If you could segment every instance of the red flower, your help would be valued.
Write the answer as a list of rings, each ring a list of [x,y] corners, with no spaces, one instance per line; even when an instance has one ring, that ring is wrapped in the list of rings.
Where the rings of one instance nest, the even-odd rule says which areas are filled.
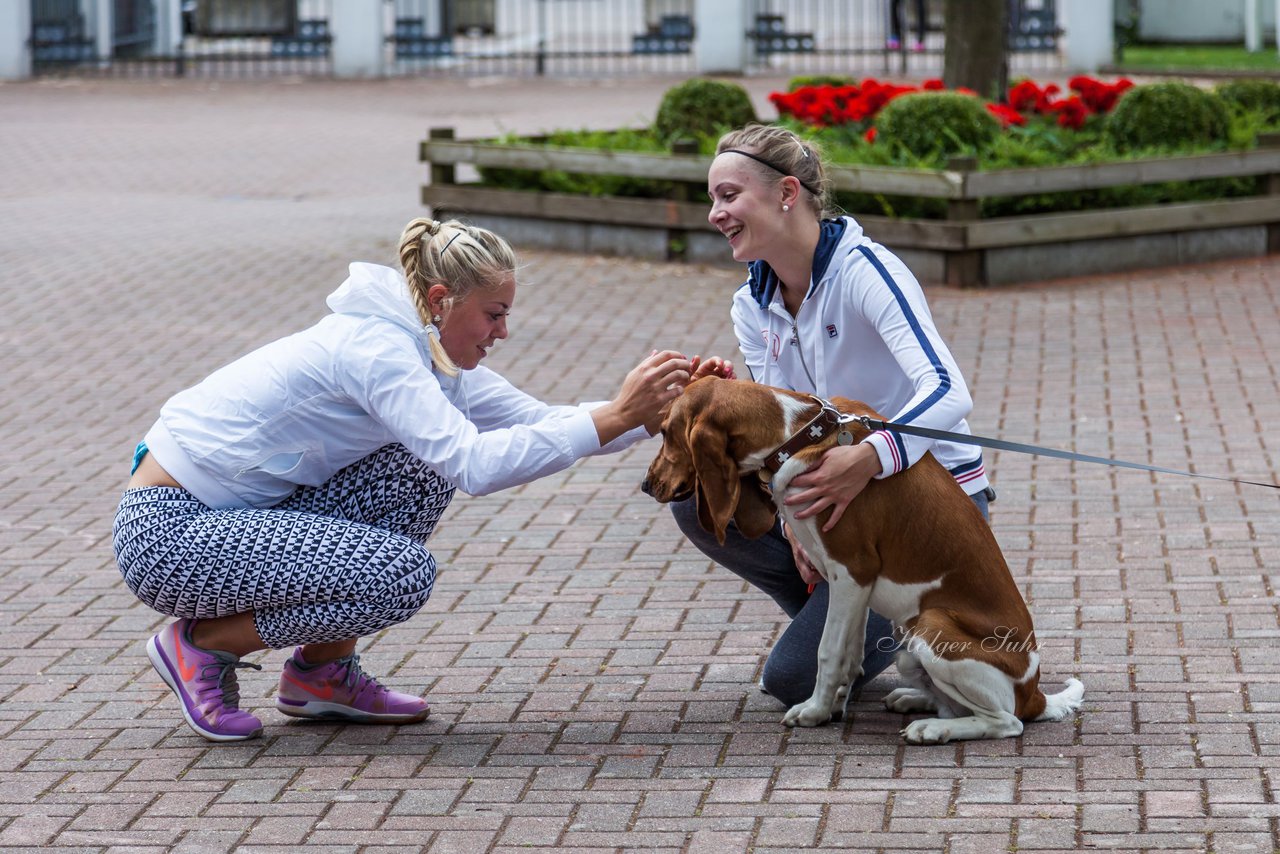
[[[1078,93],[1081,101],[1092,110],[1099,112],[1105,112],[1109,110],[1115,96],[1110,86],[1094,79],[1082,76],[1077,76],[1070,79],[1068,85],[1071,90]]]
[[[817,128],[845,125],[867,126],[887,103],[904,94],[920,91],[940,91],[946,89],[940,79],[925,80],[920,87],[895,85],[868,78],[859,85],[802,87],[788,93],[770,93],[769,98],[781,115],[789,116]],[[1023,80],[1010,89],[1006,104],[986,103],[987,110],[1000,121],[1003,128],[1025,125],[1030,112],[1054,116],[1058,126],[1076,129],[1082,127],[1091,114],[1109,111],[1124,91],[1133,86],[1133,82],[1123,78],[1109,84],[1082,75],[1071,78],[1068,85],[1075,94],[1065,99],[1055,99],[1062,89],[1052,82],[1042,87],[1031,80]],[[867,127],[862,136],[870,143],[877,135],[874,127]],[[956,93],[978,96],[973,90],[959,86]]]
[[[886,84],[869,78],[860,86],[815,86],[801,87],[789,93],[771,93],[769,99],[782,115],[791,116],[815,127],[859,123],[872,119],[887,102],[900,95],[918,90],[914,87]]]
[[[1082,128],[1091,110],[1079,96],[1073,96],[1056,103],[1053,108],[1057,113],[1057,122],[1060,126],[1073,129]]]
[[[918,91],[916,87],[887,84],[869,78],[863,81],[862,96],[867,101],[868,116],[873,116],[887,103],[902,94]]]
[[[1035,105],[1035,110],[1042,114],[1047,114],[1053,112],[1055,108],[1052,98],[1062,90],[1055,84],[1048,84],[1042,89],[1037,97]]]
[[[1012,125],[1016,125],[1020,126],[1025,125],[1026,119],[1022,114],[1012,107],[1005,104],[1000,104],[988,103],[986,106],[987,110],[1001,122],[1001,126],[1006,129]]]
[[[1088,108],[1094,112],[1102,113],[1109,112],[1114,106],[1121,94],[1134,85],[1130,80],[1122,78],[1111,85],[1089,77],[1081,75],[1071,78],[1068,83],[1069,88],[1078,93],[1080,98]]]
[[[774,92],[768,96],[769,101],[773,104],[780,114],[794,115],[796,99],[792,93]]]
[[[1108,106],[1108,110],[1113,107],[1123,93],[1134,86],[1133,82],[1125,77],[1112,84],[1112,97]]]
[[[1031,80],[1023,80],[1010,89],[1007,98],[1008,104],[1015,110],[1021,112],[1034,108],[1041,95],[1041,89]]]

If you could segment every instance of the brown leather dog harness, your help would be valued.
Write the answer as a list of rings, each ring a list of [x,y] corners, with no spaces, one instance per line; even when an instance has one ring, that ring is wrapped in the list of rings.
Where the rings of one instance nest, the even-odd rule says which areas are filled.
[[[813,400],[821,406],[819,414],[798,430],[785,442],[766,457],[762,467],[775,475],[783,464],[797,453],[822,441],[834,433],[840,445],[853,445],[853,435],[843,426],[858,419],[854,415],[843,415],[830,403],[814,396]]]

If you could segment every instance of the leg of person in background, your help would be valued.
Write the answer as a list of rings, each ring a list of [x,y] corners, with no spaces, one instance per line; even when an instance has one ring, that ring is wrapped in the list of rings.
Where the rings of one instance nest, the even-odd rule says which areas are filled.
[[[901,0],[889,0],[888,14],[889,34],[885,45],[888,50],[900,50],[903,30]]]

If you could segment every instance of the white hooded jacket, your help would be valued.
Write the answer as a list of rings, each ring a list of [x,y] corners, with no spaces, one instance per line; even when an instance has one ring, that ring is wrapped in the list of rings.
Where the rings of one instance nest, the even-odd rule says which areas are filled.
[[[841,396],[863,401],[890,420],[959,433],[970,433],[966,420],[973,402],[956,362],[936,328],[920,285],[903,262],[882,246],[868,239],[854,219],[824,220],[809,288],[794,319],[785,307],[775,274],[763,261],[750,264],[751,279],[735,293],[731,313],[744,361],[756,382],[828,397]],[[950,471],[968,495],[989,486],[979,447],[880,431],[866,439],[878,453],[884,478],[906,469],[929,451]]]
[[[342,468],[391,443],[401,443],[444,478],[468,494],[480,495],[524,483],[564,469],[585,455],[621,449],[649,435],[640,427],[602,448],[589,410],[601,403],[551,407],[522,392],[493,371],[480,366],[451,378],[433,369],[424,331],[402,275],[391,268],[354,262],[348,279],[326,300],[331,313],[310,328],[254,350],[168,400],[144,441],[160,465],[203,503],[213,508],[270,507],[287,497],[299,485],[320,485]]]

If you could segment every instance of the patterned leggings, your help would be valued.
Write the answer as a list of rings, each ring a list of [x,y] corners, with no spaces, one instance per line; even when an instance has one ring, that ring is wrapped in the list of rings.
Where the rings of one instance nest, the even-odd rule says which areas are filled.
[[[399,444],[390,445],[347,467],[318,487],[299,487],[289,498],[268,509],[211,510],[182,488],[150,487],[125,491],[112,528],[115,553],[126,584],[143,603],[166,615],[189,618],[214,618],[252,611],[258,633],[269,648],[344,640],[364,636],[409,619],[427,602],[435,579],[436,563],[425,545],[453,495],[455,489]]]

